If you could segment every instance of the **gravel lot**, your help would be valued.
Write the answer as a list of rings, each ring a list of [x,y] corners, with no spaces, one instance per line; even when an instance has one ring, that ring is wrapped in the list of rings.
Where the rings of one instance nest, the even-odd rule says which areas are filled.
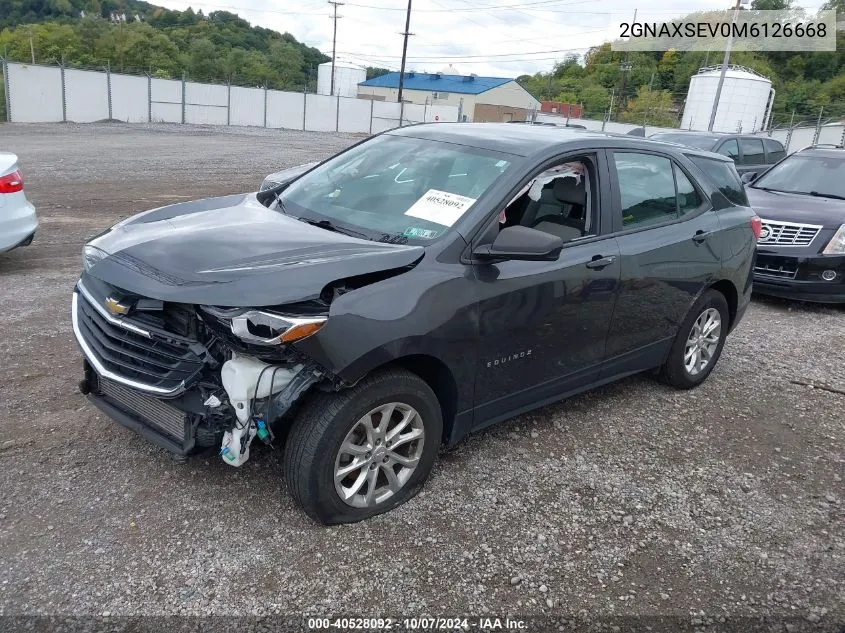
[[[82,360],[71,332],[69,306],[84,239],[129,214],[169,202],[254,189],[266,173],[328,155],[357,140],[353,135],[161,125],[0,125],[0,149],[19,154],[29,195],[38,208],[42,225],[32,246],[0,256],[0,409],[2,434],[0,478],[0,614],[131,615],[195,614],[506,615],[680,616],[689,625],[750,627],[760,615],[773,619],[776,631],[837,630],[845,623],[845,309],[755,299],[710,379],[694,392],[678,392],[639,376],[521,417],[470,438],[442,456],[422,494],[398,510],[357,525],[326,528],[315,525],[295,508],[281,481],[281,453],[258,446],[249,464],[237,471],[212,458],[176,465],[161,451],[101,415],[76,391]]]

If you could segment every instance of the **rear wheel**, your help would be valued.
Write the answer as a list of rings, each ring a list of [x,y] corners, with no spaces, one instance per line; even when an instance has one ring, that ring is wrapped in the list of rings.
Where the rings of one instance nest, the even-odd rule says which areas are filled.
[[[665,382],[678,388],[687,389],[697,386],[705,380],[716,365],[724,345],[729,325],[729,312],[726,299],[720,292],[711,289],[704,292],[692,307],[679,330],[668,357],[661,370],[661,376]]]
[[[416,375],[403,370],[387,370],[366,378],[352,389],[332,394],[317,393],[302,409],[290,432],[285,453],[285,476],[292,495],[310,517],[327,524],[355,522],[384,512],[405,502],[418,492],[431,470],[441,441],[442,425],[440,406],[430,387]]]

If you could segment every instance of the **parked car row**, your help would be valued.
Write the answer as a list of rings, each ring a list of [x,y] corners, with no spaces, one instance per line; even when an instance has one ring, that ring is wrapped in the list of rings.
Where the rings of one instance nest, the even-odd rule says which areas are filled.
[[[180,457],[217,451],[225,463],[238,468],[249,459],[252,441],[269,442],[285,434],[285,478],[292,496],[311,517],[326,524],[356,521],[384,512],[410,499],[423,485],[441,444],[453,445],[468,434],[510,417],[636,373],[653,371],[670,386],[689,390],[707,379],[755,290],[816,300],[845,301],[845,189],[835,176],[842,173],[845,149],[813,147],[770,165],[765,144],[761,172],[738,175],[736,161],[746,159],[742,137],[691,143],[531,125],[481,124],[430,124],[401,128],[371,137],[322,162],[298,166],[267,176],[258,192],[176,204],[147,211],[121,221],[84,245],[82,272],[72,294],[72,328],[84,357],[80,391],[111,418]],[[23,194],[15,160],[0,179]],[[739,152],[716,151],[734,142]]]

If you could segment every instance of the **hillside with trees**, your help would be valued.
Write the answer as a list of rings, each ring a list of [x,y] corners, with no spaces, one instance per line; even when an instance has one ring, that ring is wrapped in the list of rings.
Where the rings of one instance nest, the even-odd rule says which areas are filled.
[[[519,76],[518,82],[540,99],[583,104],[586,118],[602,118],[607,116],[613,100],[611,119],[633,123],[672,127],[678,126],[691,75],[703,67],[722,64],[723,51],[703,52],[614,52],[607,43],[592,49],[582,58],[572,54],[555,65],[551,72]],[[823,120],[838,119],[845,116],[845,33],[837,31],[837,51],[808,53],[790,52],[732,52],[731,63],[747,67],[772,80],[776,93],[772,121],[774,125],[804,122],[815,123],[821,113]],[[752,6],[757,9],[792,9],[791,0],[756,0]],[[824,7],[845,13],[845,0],[835,0]]]
[[[330,59],[317,49],[298,42],[292,35],[256,26],[228,11],[214,11],[205,16],[202,12],[170,10],[137,0],[0,0],[0,54],[5,50],[9,60],[50,64],[63,61],[68,66],[98,68],[109,66],[116,72],[148,73],[158,77],[175,78],[185,74],[191,80],[301,90],[305,85],[315,86],[317,65]]]

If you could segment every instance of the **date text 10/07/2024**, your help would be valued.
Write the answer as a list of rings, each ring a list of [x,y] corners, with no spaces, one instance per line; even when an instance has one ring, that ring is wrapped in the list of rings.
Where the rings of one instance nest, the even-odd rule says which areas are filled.
[[[463,617],[446,618],[440,617],[382,618],[348,618],[312,617],[307,620],[308,630],[364,630],[368,631],[381,630],[447,630],[451,631],[464,630],[494,631],[503,630],[525,631],[528,625],[524,620],[507,618],[489,617],[477,617],[473,618]]]

